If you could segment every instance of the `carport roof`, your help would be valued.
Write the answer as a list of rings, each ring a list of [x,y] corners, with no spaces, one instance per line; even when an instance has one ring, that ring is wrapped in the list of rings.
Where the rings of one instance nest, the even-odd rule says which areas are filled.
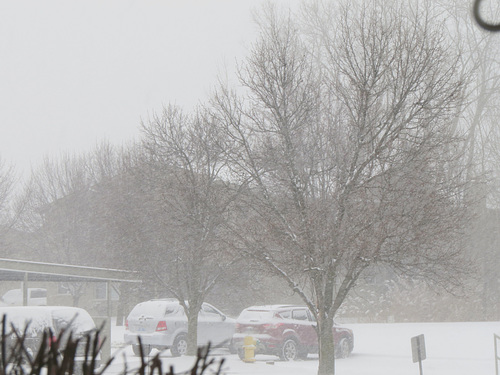
[[[137,272],[124,270],[103,268],[81,266],[51,263],[38,262],[10,259],[0,258],[0,281],[36,281],[69,282],[81,281],[92,282],[103,282],[107,281],[118,282],[131,282],[136,283],[141,281]]]

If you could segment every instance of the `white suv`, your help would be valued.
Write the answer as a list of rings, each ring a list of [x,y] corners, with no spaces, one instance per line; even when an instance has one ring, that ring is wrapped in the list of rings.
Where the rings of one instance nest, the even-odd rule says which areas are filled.
[[[140,303],[133,308],[127,318],[124,339],[125,343],[131,345],[135,354],[140,355],[138,337],[140,336],[143,347],[144,355],[148,355],[153,348],[160,350],[170,349],[173,356],[178,356],[186,354],[187,348],[187,318],[184,309],[176,299],[159,299]],[[204,345],[210,342],[215,347],[219,346],[231,349],[235,325],[235,320],[227,316],[213,306],[207,303],[203,303],[198,318],[198,345]]]

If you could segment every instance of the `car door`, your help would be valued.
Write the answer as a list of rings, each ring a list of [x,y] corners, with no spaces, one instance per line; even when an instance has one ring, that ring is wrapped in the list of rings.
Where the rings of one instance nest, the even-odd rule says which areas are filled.
[[[292,317],[294,328],[296,332],[300,342],[299,344],[309,347],[314,347],[317,343],[317,336],[315,328],[315,322],[311,320],[311,316],[307,308],[296,308],[292,310]]]
[[[231,325],[226,323],[226,316],[212,306],[208,304],[204,303],[199,313],[198,330],[198,344],[205,344],[209,342],[215,345],[219,344],[232,337]]]

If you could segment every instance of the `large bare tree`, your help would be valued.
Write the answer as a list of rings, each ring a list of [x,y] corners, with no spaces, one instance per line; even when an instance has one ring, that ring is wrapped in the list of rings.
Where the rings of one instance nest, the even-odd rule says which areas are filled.
[[[461,153],[461,141],[452,125],[461,104],[465,81],[461,75],[459,57],[442,31],[443,27],[423,9],[406,10],[406,4],[372,1],[345,5],[315,5],[307,9],[308,37],[300,33],[300,24],[289,14],[268,7],[259,18],[260,37],[240,69],[238,93],[222,86],[214,97],[215,112],[232,140],[232,163],[235,181],[240,177],[252,180],[247,208],[249,212],[245,226],[237,228],[242,251],[260,261],[287,281],[291,288],[301,296],[316,318],[319,343],[319,374],[334,374],[333,317],[365,270],[383,265],[399,273],[450,289],[461,284],[460,276],[464,270],[460,248],[460,236],[467,213]]]
[[[228,161],[226,155],[227,145],[219,128],[207,111],[200,110],[192,114],[187,114],[177,107],[169,106],[159,115],[154,116],[142,126],[144,145],[147,151],[148,159],[144,181],[148,182],[149,190],[147,194],[154,207],[150,213],[157,219],[154,236],[157,241],[156,257],[152,259],[151,270],[164,289],[176,298],[184,308],[188,319],[188,334],[187,338],[188,353],[195,355],[197,348],[197,336],[198,314],[202,304],[219,279],[228,269],[235,259],[228,247],[226,229],[237,196],[244,185],[236,186],[227,181]]]

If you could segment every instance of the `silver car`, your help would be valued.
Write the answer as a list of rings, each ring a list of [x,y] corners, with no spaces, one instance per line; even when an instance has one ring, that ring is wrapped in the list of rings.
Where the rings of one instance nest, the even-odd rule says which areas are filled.
[[[138,337],[140,336],[143,347],[143,354],[148,355],[153,348],[160,350],[170,349],[173,356],[178,356],[186,354],[187,348],[187,337],[188,323],[184,309],[176,299],[158,299],[140,303],[133,308],[127,318],[124,338],[125,344],[131,344],[135,355],[140,355]],[[207,303],[203,303],[198,318],[198,346],[205,345],[209,342],[216,347],[225,347],[232,350],[232,338],[235,328],[235,319],[228,317],[215,307]]]

